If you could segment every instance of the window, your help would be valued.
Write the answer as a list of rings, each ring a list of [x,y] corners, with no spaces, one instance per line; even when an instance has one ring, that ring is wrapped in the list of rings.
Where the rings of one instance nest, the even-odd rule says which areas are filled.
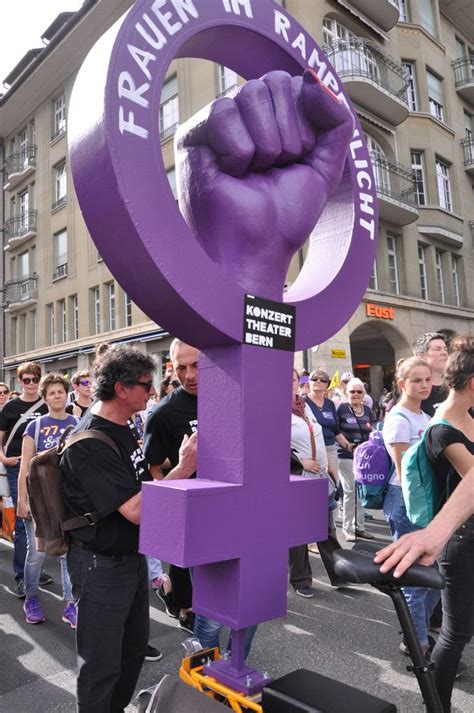
[[[386,157],[383,149],[374,138],[366,134],[366,138],[368,147],[371,157],[378,191],[387,195],[390,195],[390,176]]]
[[[27,321],[27,317],[26,313],[21,315],[19,319],[20,325],[20,349],[23,353],[29,350],[28,338]]]
[[[459,269],[458,271],[459,258],[451,254],[452,285],[453,287],[453,293],[454,303],[457,307],[461,305],[460,295],[459,280]]]
[[[20,132],[19,137],[19,147],[21,170],[22,170],[28,166],[28,139],[27,128]]]
[[[168,138],[174,134],[179,123],[178,83],[176,75],[167,81],[163,86],[160,102],[159,117],[159,127],[162,140]]]
[[[53,103],[53,130],[52,139],[54,139],[66,132],[66,105],[65,94],[63,93],[55,99]]]
[[[465,137],[468,138],[472,139],[473,135],[473,123],[472,116],[465,111],[464,112],[464,121]]]
[[[402,22],[408,22],[410,21],[408,4],[408,0],[398,0],[399,14],[399,21]]]
[[[424,245],[418,244],[418,256],[419,270],[421,291],[421,295],[422,299],[427,300],[428,298],[427,272],[426,269],[426,248]]]
[[[19,194],[19,235],[26,233],[28,231],[29,221],[29,194],[28,189]]]
[[[132,326],[132,302],[130,297],[124,292],[124,322],[126,327]]]
[[[431,115],[440,121],[444,121],[444,117],[443,108],[444,104],[442,84],[441,80],[433,74],[427,70],[428,98],[429,96],[429,110]]]
[[[30,312],[31,335],[31,349],[34,350],[37,348],[37,315],[36,310]]]
[[[26,251],[18,255],[17,264],[17,275],[18,279],[26,279],[30,272],[29,256],[29,252]]]
[[[444,281],[442,261],[442,252],[436,249],[435,254],[435,261],[436,275],[438,291],[438,301],[445,304],[445,294]]]
[[[78,302],[78,296],[73,294],[70,298],[70,312],[72,328],[72,338],[75,340],[79,339],[79,325]]]
[[[92,306],[93,320],[93,324],[94,334],[99,334],[101,331],[101,317],[100,294],[100,288],[96,287],[91,290]]]
[[[414,112],[418,110],[417,107],[418,104],[417,99],[416,86],[415,71],[415,67],[413,62],[403,62],[402,65],[406,75],[407,79],[407,93],[408,105],[409,111]]]
[[[53,274],[52,279],[55,280],[67,276],[68,272],[68,254],[67,231],[63,230],[53,235]]]
[[[332,58],[336,69],[339,73],[355,73],[375,80],[379,80],[379,69],[374,55],[368,46],[352,32],[333,18],[327,17],[323,19],[323,36],[325,44],[339,46],[339,51],[336,52]]]
[[[430,33],[434,36],[436,36],[436,30],[435,17],[433,7],[433,0],[419,0],[420,24]]]
[[[415,186],[415,191],[419,207],[427,204],[425,187],[424,166],[424,157],[423,152],[415,151],[411,151],[411,165]]]
[[[444,209],[451,212],[452,210],[452,203],[449,166],[444,162],[437,158],[436,161],[436,173],[438,192],[439,206]]]
[[[53,209],[58,207],[64,204],[66,199],[67,191],[66,166],[65,162],[62,162],[54,168],[54,201],[52,207]]]
[[[12,317],[10,320],[10,342],[11,354],[19,354],[19,340],[18,321],[17,317]]]
[[[66,308],[66,304],[65,300],[61,300],[58,302],[60,323],[59,341],[63,342],[67,341],[67,321]]]
[[[52,303],[47,305],[48,328],[49,340],[50,345],[53,346],[56,344],[55,321],[55,317],[54,304]]]
[[[369,279],[368,289],[378,290],[378,284],[377,265],[376,260],[374,260],[372,273]]]
[[[338,40],[355,38],[357,36],[333,18],[325,17],[323,20],[323,38],[325,44],[335,44]]]
[[[388,260],[389,274],[389,283],[390,291],[395,294],[399,294],[400,290],[398,262],[397,247],[397,238],[392,235],[387,235]]]
[[[223,65],[218,65],[218,94],[222,95],[234,88],[237,84],[237,73]]]
[[[170,187],[174,197],[177,201],[177,196],[176,175],[176,171],[174,167],[172,168],[167,170],[167,176]]]
[[[115,284],[116,283],[112,282],[107,285],[108,301],[108,326],[110,332],[116,329],[116,299]]]

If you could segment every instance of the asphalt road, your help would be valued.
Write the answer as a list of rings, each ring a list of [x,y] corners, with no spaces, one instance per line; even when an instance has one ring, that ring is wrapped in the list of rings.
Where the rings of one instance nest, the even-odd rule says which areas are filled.
[[[424,709],[414,676],[406,671],[408,659],[397,650],[400,640],[398,623],[390,599],[370,586],[353,586],[335,590],[329,584],[318,556],[311,555],[316,595],[314,599],[301,599],[291,590],[288,595],[288,613],[285,618],[266,623],[259,627],[248,663],[260,670],[268,671],[275,678],[298,668],[307,668],[362,689],[396,704],[400,713],[423,713]],[[46,569],[54,576],[54,583],[41,591],[41,600],[48,621],[38,626],[25,624],[21,601],[14,596],[10,545],[0,540],[0,713],[34,713],[38,711],[67,713],[75,711],[74,697],[76,660],[74,646],[74,632],[61,621],[60,573],[58,560],[48,558]],[[165,673],[177,674],[183,649],[180,644],[188,635],[177,628],[177,622],[165,616],[160,600],[151,592],[151,643],[164,651],[163,660],[153,663],[145,661],[137,690],[156,684]],[[471,643],[463,656],[469,668],[465,677],[457,682],[453,699],[453,713],[471,713],[474,709],[474,650]],[[388,541],[387,529],[378,512],[368,527],[380,543]],[[136,707],[132,702],[126,713],[136,711]]]

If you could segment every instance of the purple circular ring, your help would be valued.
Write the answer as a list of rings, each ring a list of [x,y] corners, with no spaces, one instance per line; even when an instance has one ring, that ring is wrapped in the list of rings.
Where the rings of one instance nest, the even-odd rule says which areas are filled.
[[[346,91],[322,51],[307,32],[283,9],[269,0],[241,4],[223,0],[175,0],[166,11],[153,11],[153,0],[140,0],[92,49],[78,75],[71,100],[69,118],[69,150],[75,188],[87,227],[109,269],[133,301],[154,321],[197,348],[242,342],[244,289],[229,281],[199,244],[181,216],[169,186],[161,152],[158,113],[165,72],[174,58],[195,57],[226,65],[248,80],[278,68],[296,76],[310,65],[336,94],[342,94],[354,115],[356,129],[338,191],[331,197],[312,235],[305,264],[284,299],[296,306],[296,350],[300,350],[327,340],[346,323],[358,305],[366,289],[375,256],[377,229],[377,202],[374,176],[362,129]]]

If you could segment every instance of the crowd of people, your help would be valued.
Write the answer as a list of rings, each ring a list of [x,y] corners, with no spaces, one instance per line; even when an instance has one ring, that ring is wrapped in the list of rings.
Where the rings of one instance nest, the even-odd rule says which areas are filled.
[[[66,429],[101,431],[115,442],[117,449],[96,438],[79,441],[65,451],[61,463],[66,518],[95,513],[98,522],[72,531],[68,553],[60,558],[64,606],[62,620],[75,629],[79,668],[77,688],[78,710],[82,713],[122,712],[130,701],[144,659],[158,660],[163,654],[149,644],[149,584],[182,630],[194,634],[204,647],[219,645],[222,624],[192,611],[192,572],[170,564],[166,573],[160,560],[138,554],[142,481],[196,477],[199,351],[175,338],[170,348],[172,366],[155,389],[155,360],[134,347],[100,345],[92,371],[81,371],[72,376],[72,396],[66,379],[58,374],[41,375],[40,365],[26,361],[16,370],[21,391],[11,399],[8,385],[0,383],[0,461],[5,470],[16,511],[13,557],[15,592],[22,600],[26,623],[37,624],[45,621],[38,588],[53,581],[43,567],[45,554],[37,551],[26,486],[29,464],[36,453],[56,446]],[[474,468],[474,338],[456,337],[449,348],[443,335],[429,332],[415,341],[412,357],[398,361],[394,385],[374,402],[362,381],[349,372],[342,374],[340,388],[330,391],[330,375],[322,368],[301,376],[294,370],[288,410],[291,420],[290,471],[301,476],[328,480],[328,536],[324,541],[292,548],[289,553],[289,581],[299,597],[315,597],[309,551],[319,554],[333,588],[344,584],[333,570],[332,553],[340,547],[337,531],[350,544],[358,538],[374,539],[365,525],[370,517],[359,500],[353,470],[354,452],[382,419],[385,443],[394,465],[384,502],[384,512],[394,543],[377,556],[384,568],[397,565],[397,575],[417,556],[431,563],[437,555],[446,583],[436,623],[432,620],[439,598],[438,590],[403,588],[423,651],[435,664],[435,677],[445,713],[449,712],[454,679],[463,671],[462,650],[471,637],[474,624],[472,594],[474,529],[472,479]],[[426,445],[437,478],[446,483],[447,502],[428,538],[408,520],[401,485],[403,453],[428,430]],[[245,655],[249,652],[257,627],[251,626],[245,633]],[[461,484],[468,497],[456,508]],[[440,632],[436,642],[432,636],[434,626]]]

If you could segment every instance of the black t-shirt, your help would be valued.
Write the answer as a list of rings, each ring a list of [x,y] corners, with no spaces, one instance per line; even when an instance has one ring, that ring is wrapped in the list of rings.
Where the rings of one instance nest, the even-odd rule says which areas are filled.
[[[67,406],[66,408],[66,412],[74,415],[74,410],[73,412],[74,407],[75,407],[79,408],[81,412],[78,416],[79,418],[83,418],[82,417],[90,407],[90,405],[88,406],[83,406],[76,401]]]
[[[368,406],[364,404],[364,414],[361,416],[357,416],[347,401],[339,404],[337,411],[338,429],[350,443],[359,444],[367,440],[372,429],[371,418],[371,412]],[[349,459],[353,459],[353,451],[348,451],[338,444],[338,457],[344,460]]]
[[[0,431],[5,431],[4,444],[8,441],[9,435],[17,421],[36,403],[41,402],[39,397],[36,402],[29,401],[25,401],[20,398],[15,398],[6,403],[0,413]],[[23,423],[18,427],[5,455],[11,457],[20,455],[22,447],[22,437],[28,423],[39,416],[44,415],[48,412],[48,407],[44,403],[36,409],[25,418]]]
[[[435,414],[437,408],[441,403],[445,401],[448,395],[448,389],[443,385],[433,385],[429,397],[421,402],[421,410],[427,414],[432,418]]]
[[[101,518],[95,526],[88,526],[74,530],[71,535],[84,542],[91,550],[106,554],[120,555],[138,551],[139,527],[128,520],[118,512],[118,508],[141,490],[141,482],[151,479],[143,453],[128,424],[121,426],[90,412],[80,422],[74,432],[95,429],[102,431],[113,439],[121,454],[121,458],[107,445],[96,439],[86,440],[75,444],[66,450],[61,461],[61,468],[63,475],[63,492],[65,503],[65,519],[90,512],[99,512]]]
[[[179,463],[179,449],[185,434],[190,435],[197,430],[197,396],[186,392],[184,388],[180,387],[159,402],[152,410],[147,420],[144,437],[144,448],[146,459],[150,465],[160,465],[168,458],[173,468]]]
[[[441,424],[436,424],[428,429],[425,441],[426,452],[431,463],[436,483],[436,491],[439,495],[440,508],[460,482],[461,478],[444,455],[444,451],[449,445],[457,443],[462,443],[473,456],[474,454],[474,442],[470,441],[461,431],[453,427]]]

